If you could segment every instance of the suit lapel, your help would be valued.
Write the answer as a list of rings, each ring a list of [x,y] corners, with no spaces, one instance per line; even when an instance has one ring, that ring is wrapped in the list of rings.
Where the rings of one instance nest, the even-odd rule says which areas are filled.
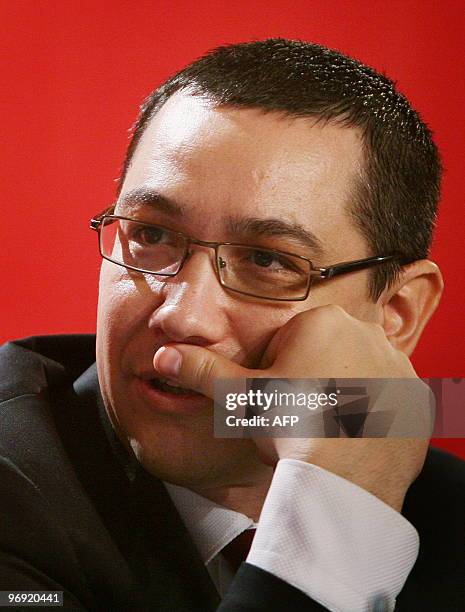
[[[151,476],[141,468],[134,482],[134,498],[137,502],[134,509],[139,524],[144,525],[144,530],[140,530],[137,545],[136,564],[142,559],[145,567],[138,567],[137,571],[150,586],[150,592],[154,594],[152,600],[163,601],[163,610],[197,610],[201,611],[216,610],[219,603],[219,596],[187,531],[162,483]],[[156,573],[160,577],[155,582],[150,578]]]

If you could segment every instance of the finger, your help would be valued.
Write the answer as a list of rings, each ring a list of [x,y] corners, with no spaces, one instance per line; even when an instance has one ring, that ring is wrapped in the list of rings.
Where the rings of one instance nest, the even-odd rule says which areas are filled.
[[[198,346],[183,344],[166,345],[158,349],[154,357],[153,363],[154,367],[160,374],[176,381],[178,384],[213,398],[215,380],[219,378],[244,378],[257,376],[257,370],[249,370],[209,350]]]

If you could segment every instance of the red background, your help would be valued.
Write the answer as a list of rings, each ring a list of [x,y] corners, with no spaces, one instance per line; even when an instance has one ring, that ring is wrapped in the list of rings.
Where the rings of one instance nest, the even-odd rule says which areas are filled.
[[[138,105],[149,91],[164,78],[210,48],[221,44],[274,36],[306,39],[339,49],[391,75],[434,131],[446,165],[442,206],[432,257],[444,270],[446,293],[414,356],[414,365],[421,376],[464,376],[465,341],[463,313],[465,265],[464,250],[464,160],[465,124],[462,111],[465,98],[464,0],[391,0],[305,1],[247,0],[236,2],[180,1],[32,1],[17,0],[0,3],[3,91],[0,101],[2,121],[1,176],[2,223],[0,227],[3,314],[0,341],[33,334],[94,331],[99,260],[95,235],[87,229],[88,219],[113,200],[115,183],[128,139],[128,129],[136,117]],[[465,440],[436,441],[465,458]]]

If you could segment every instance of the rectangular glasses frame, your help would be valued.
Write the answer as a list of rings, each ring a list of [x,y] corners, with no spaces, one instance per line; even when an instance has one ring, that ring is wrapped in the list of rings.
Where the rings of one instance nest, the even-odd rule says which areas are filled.
[[[374,256],[356,260],[341,262],[325,267],[316,267],[308,257],[284,251],[255,246],[255,248],[280,255],[286,255],[298,258],[308,263],[309,267],[308,281],[305,296],[297,298],[285,298],[265,297],[232,288],[223,282],[219,269],[218,254],[218,246],[237,246],[248,247],[252,246],[233,242],[218,242],[204,241],[192,238],[182,232],[176,231],[158,224],[151,224],[128,217],[111,214],[113,207],[93,217],[90,222],[89,228],[100,233],[101,226],[105,218],[118,219],[136,222],[149,226],[157,227],[170,232],[186,240],[186,254],[182,260],[177,271],[173,273],[159,273],[118,262],[103,254],[99,237],[99,248],[102,258],[121,266],[138,272],[160,276],[171,277],[176,276],[182,268],[188,254],[189,244],[196,244],[207,247],[214,248],[218,278],[222,286],[235,292],[257,298],[278,301],[304,301],[308,298],[312,278],[329,279],[341,275],[369,268],[395,260],[401,260],[400,255]]]

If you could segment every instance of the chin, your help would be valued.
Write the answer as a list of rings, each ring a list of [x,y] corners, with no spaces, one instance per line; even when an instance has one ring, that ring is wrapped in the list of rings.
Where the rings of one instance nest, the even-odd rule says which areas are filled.
[[[150,473],[163,481],[193,489],[216,487],[247,482],[253,472],[253,466],[259,461],[255,446],[250,440],[231,440],[214,438],[212,434],[206,435],[197,435],[190,431],[188,436],[186,431],[175,433],[172,429],[170,433],[161,431],[156,435],[147,435],[147,431],[138,436],[133,436],[128,438],[130,446],[140,464]]]

